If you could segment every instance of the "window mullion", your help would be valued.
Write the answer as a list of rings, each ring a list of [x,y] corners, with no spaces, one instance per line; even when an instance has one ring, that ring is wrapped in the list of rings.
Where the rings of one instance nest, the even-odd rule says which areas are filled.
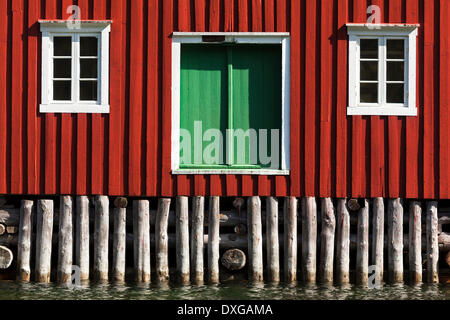
[[[73,43],[74,45],[73,59],[74,73],[72,77],[74,94],[74,103],[79,103],[80,100],[79,91],[80,59],[80,38],[79,34],[75,34]]]
[[[379,104],[381,105],[385,105],[386,103],[386,37],[382,37],[379,39],[380,43],[380,50],[379,71],[380,69],[379,89],[380,95],[379,100]]]
[[[227,138],[228,142],[226,143],[227,153],[227,165],[231,166],[233,164],[234,156],[234,150],[233,127],[233,70],[233,53],[231,47],[227,47],[227,54],[228,76],[228,129],[227,133],[228,137]]]

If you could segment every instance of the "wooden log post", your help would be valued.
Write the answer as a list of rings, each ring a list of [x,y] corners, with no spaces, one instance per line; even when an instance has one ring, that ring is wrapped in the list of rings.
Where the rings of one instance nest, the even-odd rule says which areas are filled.
[[[356,270],[356,284],[363,286],[367,286],[368,282],[369,253],[369,204],[367,200],[365,200],[365,206],[360,209],[358,214],[357,233],[357,247]]]
[[[133,203],[133,223],[134,245],[134,255],[135,277],[135,281],[138,283],[146,283],[150,282],[150,219],[149,200],[135,200]]]
[[[428,283],[439,283],[438,265],[439,261],[438,233],[438,216],[437,201],[431,201],[427,203],[426,231],[427,237],[427,279]]]
[[[113,246],[113,256],[112,277],[113,281],[121,283],[125,282],[126,264],[126,208],[118,207],[114,207],[114,223]]]
[[[180,284],[185,285],[189,284],[190,280],[190,266],[189,241],[189,228],[188,205],[188,198],[183,196],[178,196],[176,202],[176,254],[177,268],[178,276]]]
[[[261,202],[259,197],[249,197],[248,200],[248,213],[247,217],[248,233],[248,244],[249,266],[249,280],[254,283],[263,282],[263,248],[262,227],[261,206]]]
[[[76,243],[75,260],[76,264],[80,267],[80,275],[81,281],[89,280],[90,249],[89,245],[90,241],[89,222],[89,200],[87,196],[78,196],[76,199]]]
[[[219,215],[220,207],[220,197],[210,197],[209,202],[209,210],[208,215],[209,219],[208,232],[208,280],[209,284],[219,284],[219,264],[220,254],[219,250],[220,244],[220,219]]]
[[[337,223],[336,236],[336,265],[337,283],[341,285],[345,285],[350,283],[350,278],[349,274],[350,268],[350,217],[348,209],[346,203],[346,199],[338,199],[337,212],[337,218],[336,225]]]
[[[384,273],[384,216],[385,215],[384,202],[383,198],[375,198],[373,202],[372,212],[373,216],[372,221],[372,263],[375,267],[375,282],[380,285],[383,281]]]
[[[295,283],[297,280],[297,214],[298,210],[297,199],[294,197],[285,198],[284,207],[284,278],[286,283]]]
[[[279,250],[279,244],[278,221],[278,202],[277,198],[271,197],[266,197],[266,206],[267,210],[266,219],[266,239],[267,261],[267,269],[268,281],[272,283],[278,283],[280,280],[280,273]]]
[[[192,225],[191,240],[190,244],[191,254],[191,269],[192,281],[197,285],[202,285],[204,282],[204,240],[203,242],[204,234],[204,197],[193,197],[192,202]]]
[[[32,226],[31,220],[34,202],[28,200],[24,200],[21,202],[20,215],[19,236],[18,240],[17,267],[17,281],[30,282],[31,267],[30,269],[31,246],[31,242]]]
[[[391,283],[399,283],[403,282],[403,207],[401,199],[389,199],[388,204],[388,256],[389,278]]]
[[[156,260],[156,275],[158,284],[165,283],[169,281],[169,272],[168,249],[168,225],[170,209],[171,199],[169,198],[160,198],[158,201],[158,206],[156,218],[155,229],[155,238]]]
[[[53,229],[53,211],[54,209],[53,200],[39,200],[37,208],[37,218],[36,251],[36,271],[35,278],[36,282],[46,283],[50,282],[51,266],[52,241]]]
[[[307,284],[312,284],[316,282],[316,268],[317,234],[317,208],[316,199],[312,197],[302,198],[302,267],[303,281]]]
[[[416,283],[422,283],[422,239],[421,216],[422,210],[419,202],[415,201],[410,202],[409,215],[409,268],[410,278],[411,282]]]
[[[94,260],[93,266],[94,278],[96,281],[103,282],[108,280],[108,255],[109,233],[109,200],[107,196],[95,196],[95,212],[94,235]]]
[[[320,262],[320,283],[329,285],[333,283],[333,274],[334,252],[336,222],[334,209],[332,201],[330,198],[323,198],[321,208],[322,226],[321,239]]]
[[[58,242],[59,245],[58,250],[57,279],[57,283],[71,283],[72,266],[73,258],[73,250],[72,213],[72,197],[68,196],[61,196],[60,199],[59,227]]]

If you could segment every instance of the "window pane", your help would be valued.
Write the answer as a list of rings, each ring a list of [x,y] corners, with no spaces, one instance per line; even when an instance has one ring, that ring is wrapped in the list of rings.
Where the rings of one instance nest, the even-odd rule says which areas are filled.
[[[98,43],[97,45],[98,41],[96,37],[81,37],[80,40],[80,55],[83,56],[97,56]]]
[[[404,59],[404,40],[398,40],[388,39],[387,42],[387,58],[390,59]]]
[[[374,81],[378,80],[378,61],[361,61],[360,74],[360,80],[370,81]]]
[[[388,61],[387,64],[387,80],[390,81],[404,81],[404,62],[394,62]]]
[[[71,59],[54,59],[54,68],[53,77],[56,78],[71,78]]]
[[[70,101],[71,99],[71,81],[53,81],[53,100],[62,101]]]
[[[71,56],[72,54],[72,38],[70,37],[55,37],[53,38],[54,50],[54,56]]]
[[[98,72],[97,65],[97,59],[80,59],[80,77],[83,78],[97,78],[97,70]]]
[[[378,83],[361,83],[360,86],[360,102],[363,103],[378,103]]]
[[[378,39],[361,39],[360,42],[361,55],[361,59],[378,59]]]
[[[404,103],[404,85],[402,84],[387,84],[387,102],[390,103]]]
[[[97,99],[97,81],[80,81],[80,100],[85,101],[96,101]]]

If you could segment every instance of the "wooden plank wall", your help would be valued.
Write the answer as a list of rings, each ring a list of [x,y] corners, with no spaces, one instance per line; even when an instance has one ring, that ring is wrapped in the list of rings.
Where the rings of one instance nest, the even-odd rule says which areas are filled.
[[[449,45],[449,29],[450,3],[446,0],[154,0],[0,0],[0,194],[97,194],[143,196],[199,195],[242,196],[284,196],[359,197],[450,198],[448,113],[450,84]],[[291,56],[291,177],[251,176],[171,176],[171,36],[172,31],[234,31],[291,32],[292,47]],[[373,4],[381,8],[381,23],[420,23],[418,42],[417,85],[418,117],[347,117],[347,39],[345,23],[367,21],[366,7]],[[70,15],[65,9],[72,4],[80,6],[82,19],[112,19],[110,62],[110,97],[111,113],[107,115],[39,114],[41,45],[38,19],[65,19]]]

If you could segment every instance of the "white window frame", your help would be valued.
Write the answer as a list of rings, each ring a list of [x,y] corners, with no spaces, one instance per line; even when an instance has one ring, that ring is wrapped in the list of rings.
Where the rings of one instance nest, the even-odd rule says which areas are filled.
[[[258,32],[174,32],[172,35],[172,145],[171,149],[172,155],[172,174],[194,175],[197,174],[212,174],[237,175],[241,174],[250,175],[290,175],[290,63],[290,33],[270,32],[264,33]],[[184,43],[192,43],[203,44],[212,42],[203,42],[203,36],[225,37],[225,42],[229,43],[244,44],[280,44],[282,51],[282,93],[282,105],[281,154],[280,169],[241,169],[237,170],[229,169],[180,169],[180,94],[181,62],[181,45]]]
[[[349,37],[349,47],[348,102],[347,115],[371,115],[394,116],[417,116],[416,95],[416,52],[418,29],[420,25],[414,24],[346,24]],[[378,39],[379,43],[378,47],[379,49],[378,103],[360,103],[360,39]],[[387,55],[386,48],[386,41],[390,39],[405,39],[405,54],[404,67],[405,71],[404,82],[404,99],[405,103],[386,103],[386,59]]]
[[[109,37],[111,21],[83,21],[79,23],[79,29],[71,22],[59,20],[55,21],[39,20],[42,37],[42,66],[41,103],[39,109],[41,113],[110,113],[109,98]],[[53,101],[53,38],[59,36],[72,37],[72,101]],[[96,37],[99,39],[98,44],[98,58],[97,97],[97,101],[79,101],[79,86],[80,70],[79,62],[80,60],[80,43],[79,39],[84,36]]]

